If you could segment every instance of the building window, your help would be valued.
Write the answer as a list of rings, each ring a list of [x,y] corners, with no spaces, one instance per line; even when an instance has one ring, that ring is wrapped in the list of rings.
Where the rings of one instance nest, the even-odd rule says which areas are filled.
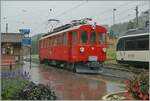
[[[2,54],[13,54],[14,53],[14,49],[13,46],[6,46],[2,48]]]

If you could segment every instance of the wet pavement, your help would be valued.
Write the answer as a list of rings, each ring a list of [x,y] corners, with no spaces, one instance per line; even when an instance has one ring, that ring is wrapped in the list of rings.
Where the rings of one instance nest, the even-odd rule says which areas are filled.
[[[58,97],[58,99],[63,100],[100,100],[105,95],[112,92],[120,91],[124,90],[124,85],[122,84],[117,83],[109,81],[106,80],[101,78],[98,74],[94,75],[84,74],[77,74],[70,71],[65,70],[43,65],[32,63],[32,67],[30,70],[29,62],[25,62],[25,64],[23,67],[23,71],[28,71],[31,76],[31,80],[36,83],[44,83],[42,84],[50,85],[51,89],[53,89]]]

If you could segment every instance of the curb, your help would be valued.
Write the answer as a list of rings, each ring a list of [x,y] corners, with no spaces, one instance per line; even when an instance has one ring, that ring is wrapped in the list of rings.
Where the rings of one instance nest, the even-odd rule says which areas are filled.
[[[107,97],[110,97],[108,96],[120,93],[124,93],[128,91],[115,91],[117,92],[113,92],[106,95],[102,97],[102,100],[107,101]]]

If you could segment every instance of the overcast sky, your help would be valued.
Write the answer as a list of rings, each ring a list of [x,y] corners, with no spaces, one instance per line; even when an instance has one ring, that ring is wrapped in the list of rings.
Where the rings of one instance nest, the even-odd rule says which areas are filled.
[[[48,19],[58,19],[62,23],[58,24],[61,25],[69,22],[72,20],[86,18],[92,18],[95,23],[96,21],[98,25],[99,24],[112,25],[113,21],[113,9],[116,8],[115,15],[116,15],[115,19],[115,23],[119,23],[122,22],[127,21],[135,17],[135,8],[137,4],[139,8],[139,13],[148,9],[149,5],[148,1],[2,1],[1,4],[1,31],[4,32],[6,31],[5,28],[6,23],[10,23],[9,24],[8,32],[17,32],[22,28],[30,28],[31,30],[31,36],[36,34],[39,33],[47,32],[49,28],[50,24],[48,24]]]

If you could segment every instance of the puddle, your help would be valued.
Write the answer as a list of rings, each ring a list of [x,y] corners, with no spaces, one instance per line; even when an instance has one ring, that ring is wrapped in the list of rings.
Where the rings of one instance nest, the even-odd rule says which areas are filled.
[[[107,94],[108,93],[116,91],[124,90],[123,85],[111,82],[108,82],[104,80],[94,80],[90,79],[82,78],[82,74],[80,77],[79,74],[75,74],[71,72],[66,70],[58,69],[50,67],[47,69],[42,68],[43,65],[35,64],[32,63],[33,66],[30,70],[29,65],[30,64],[26,62],[23,69],[26,71],[30,71],[29,72],[31,75],[31,80],[35,82],[36,83],[43,83],[51,86],[51,89],[53,89],[58,97],[58,99],[63,100],[101,100],[103,96]]]

